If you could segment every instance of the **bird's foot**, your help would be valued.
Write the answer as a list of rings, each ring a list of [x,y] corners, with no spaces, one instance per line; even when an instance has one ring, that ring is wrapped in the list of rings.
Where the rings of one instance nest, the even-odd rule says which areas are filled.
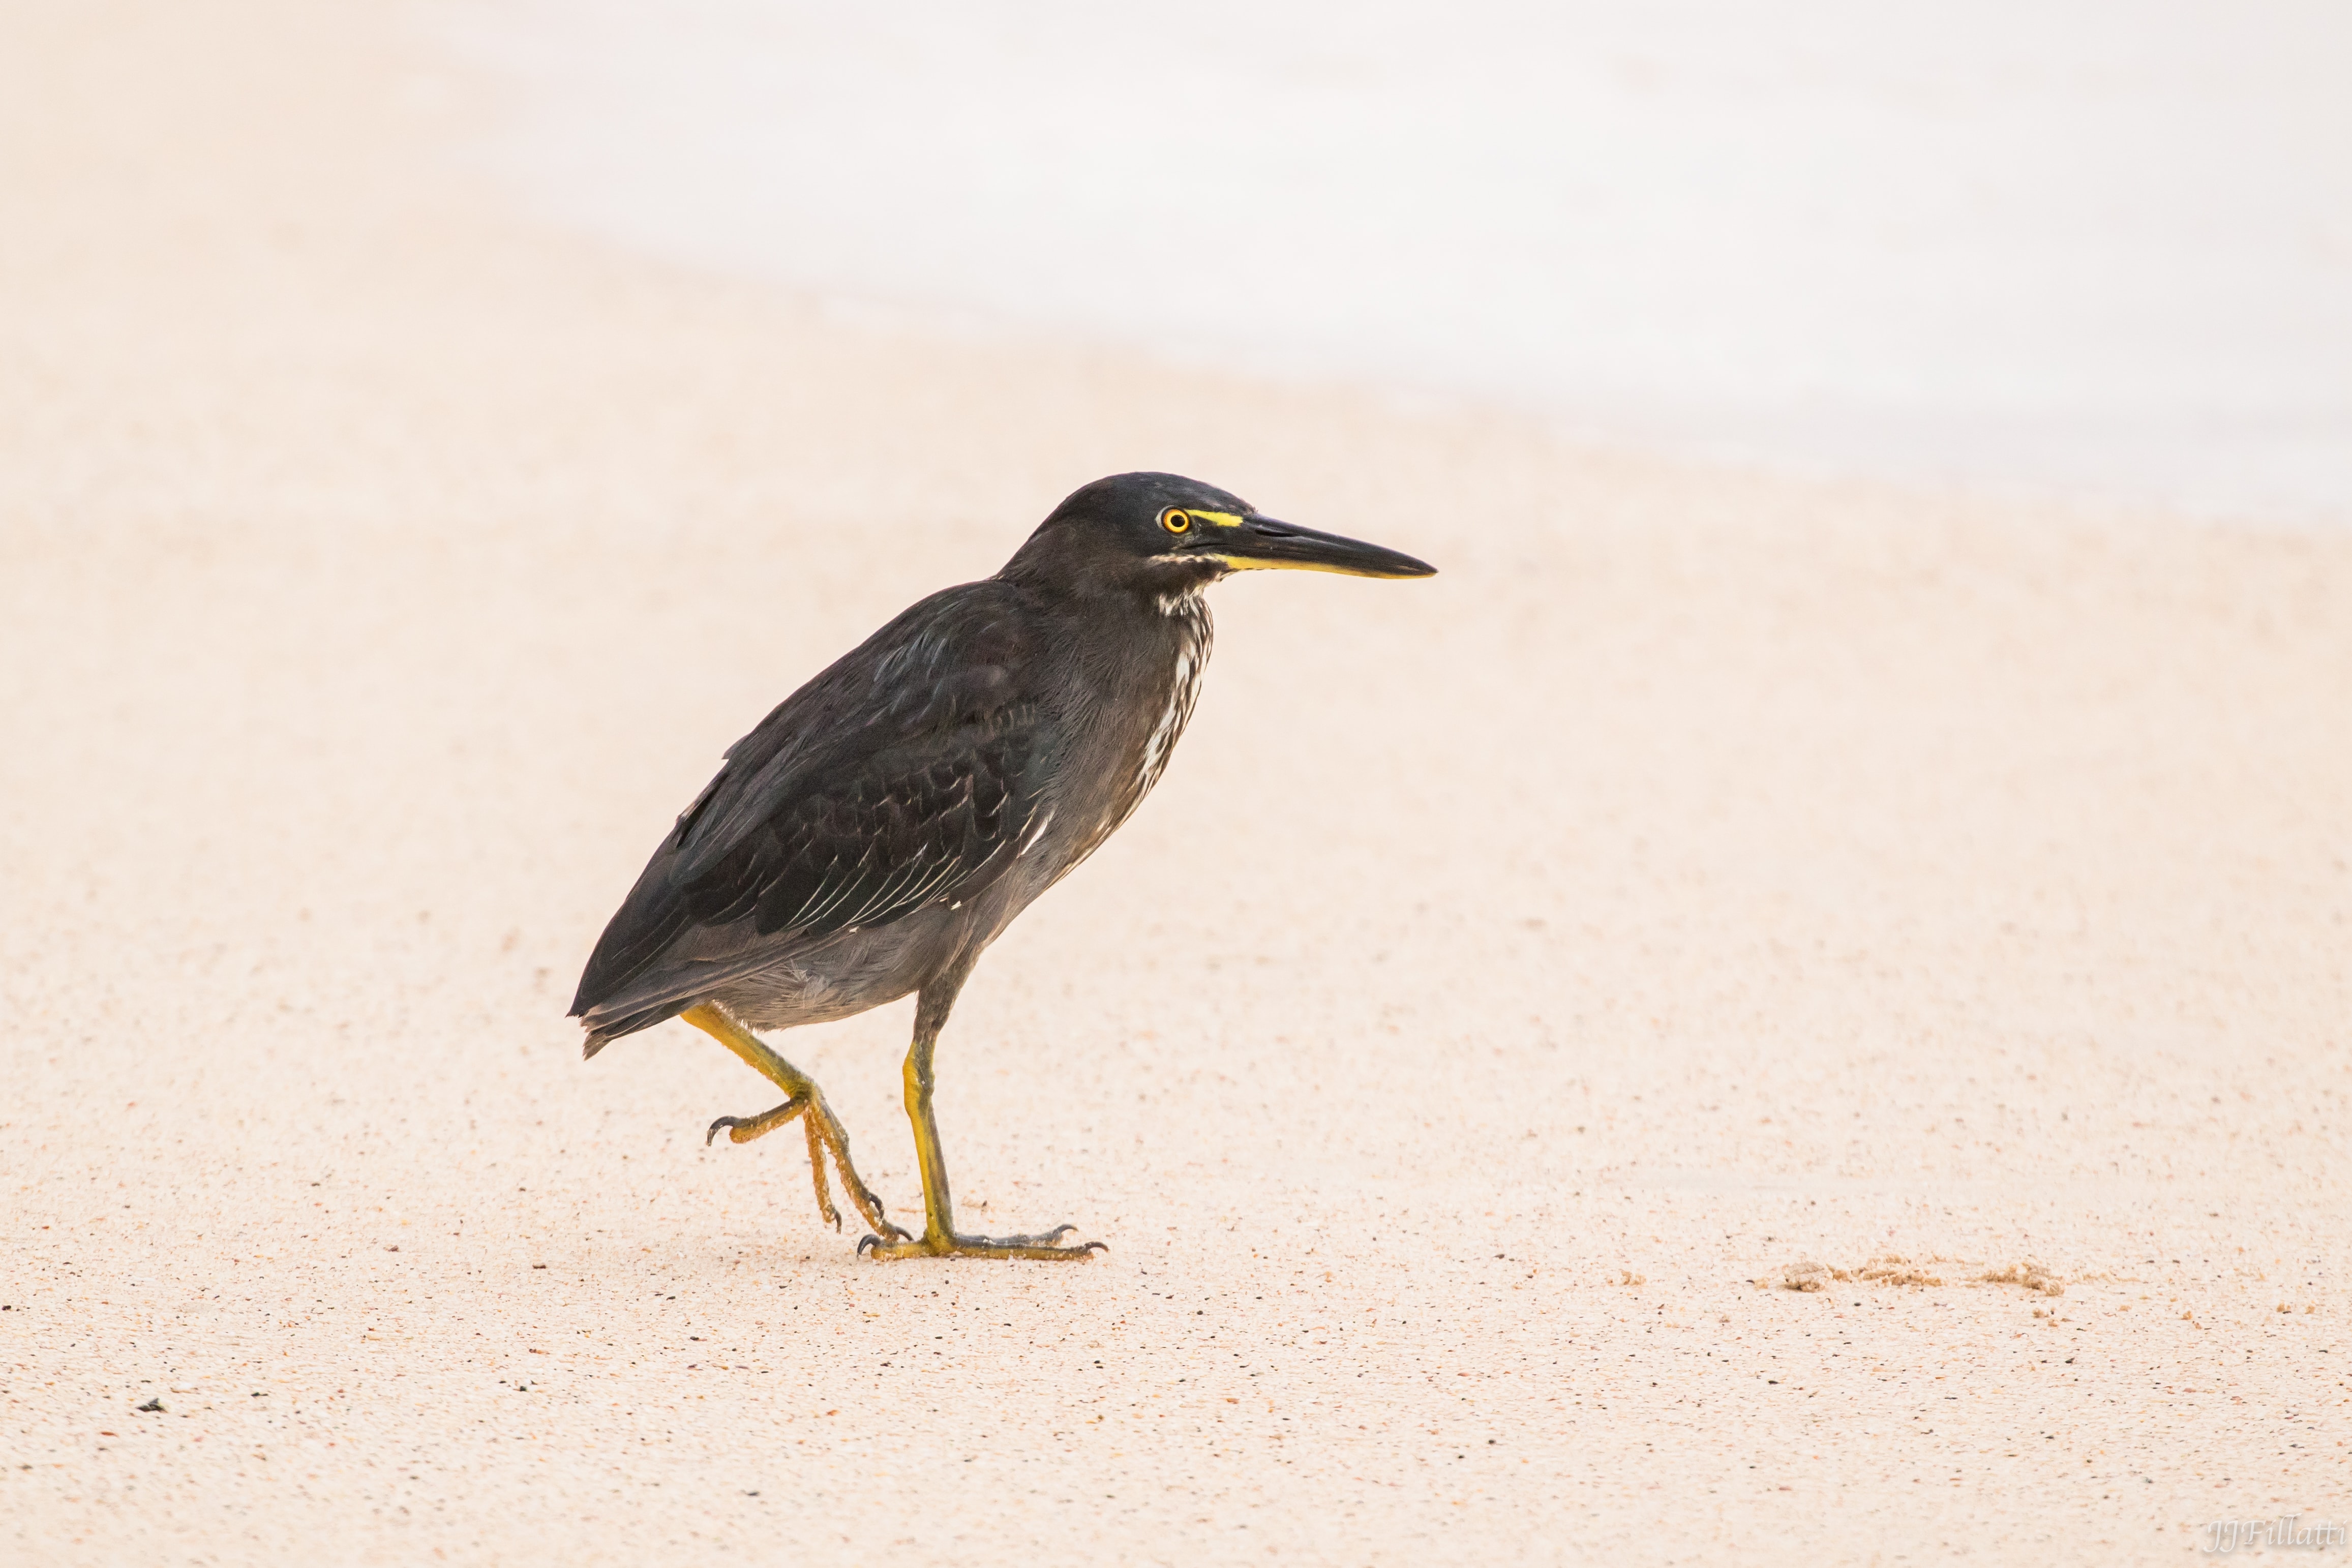
[[[887,1221],[880,1200],[858,1176],[850,1160],[846,1132],[814,1089],[759,1115],[749,1118],[721,1117],[712,1121],[705,1136],[707,1147],[724,1128],[733,1143],[748,1142],[798,1118],[803,1121],[814,1191],[821,1215],[836,1231],[841,1228],[842,1219],[833,1202],[826,1173],[828,1155],[838,1169],[845,1191],[863,1219],[873,1230],[895,1242],[904,1242],[908,1233]]]
[[[895,1240],[870,1235],[860,1240],[858,1250],[880,1261],[933,1257],[1077,1260],[1091,1257],[1097,1250],[1108,1250],[1107,1244],[1097,1241],[1074,1246],[1056,1245],[1060,1238],[1076,1227],[1065,1224],[1043,1234],[992,1237],[931,1232],[919,1238],[908,1238],[901,1233]]]

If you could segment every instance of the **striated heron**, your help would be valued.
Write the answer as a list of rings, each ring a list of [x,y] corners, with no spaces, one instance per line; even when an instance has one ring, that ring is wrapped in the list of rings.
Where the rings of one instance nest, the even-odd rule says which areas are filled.
[[[791,696],[727,752],[719,773],[678,818],[595,945],[571,1011],[587,1029],[585,1053],[677,1016],[719,1039],[788,1096],[772,1110],[711,1123],[742,1143],[799,1119],[803,1126],[820,1213],[838,1229],[826,1160],[873,1233],[859,1245],[880,1258],[946,1256],[1076,1259],[1102,1244],[1060,1245],[1068,1225],[1040,1235],[986,1237],[957,1234],[932,1105],[934,1049],[955,999],[982,952],[1030,902],[1075,868],[1126,820],[1158,781],[1192,710],[1213,634],[1202,590],[1234,571],[1288,567],[1393,579],[1431,575],[1433,568],[1398,552],[1266,519],[1232,494],[1175,475],[1133,472],[1087,484],[1060,504],[995,576],[925,597]],[[842,1018],[914,993],[919,1000],[903,1079],[925,1197],[922,1236],[896,1227],[851,1163],[848,1137],[815,1084],[753,1033]]]

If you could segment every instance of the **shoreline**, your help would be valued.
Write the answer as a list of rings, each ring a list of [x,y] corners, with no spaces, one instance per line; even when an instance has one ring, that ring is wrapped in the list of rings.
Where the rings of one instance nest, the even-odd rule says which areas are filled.
[[[1005,319],[1014,335],[1091,337],[1187,351],[1227,373],[1443,384],[1628,445],[1872,471],[1930,487],[1967,477],[1996,491],[2105,494],[2224,515],[2273,510],[2352,525],[2352,418],[2337,365],[2352,359],[2327,215],[2343,169],[2317,149],[2352,142],[2331,83],[2352,61],[2315,7],[2174,15],[2119,52],[2110,26],[1998,8],[1853,22],[1815,11],[1767,26],[1732,6],[1664,18],[1472,8],[1445,21],[1374,16],[1342,41],[1311,19],[1203,12],[1181,34],[1082,8],[1050,25],[1010,12],[921,7],[893,18],[688,2],[656,13],[624,7],[559,19],[541,6],[470,9],[443,29],[515,104],[480,157],[538,209],[602,238],[797,289],[946,303]],[[1128,100],[1188,101],[1189,116],[1131,116]],[[1121,60],[1115,89],[1088,62]]]

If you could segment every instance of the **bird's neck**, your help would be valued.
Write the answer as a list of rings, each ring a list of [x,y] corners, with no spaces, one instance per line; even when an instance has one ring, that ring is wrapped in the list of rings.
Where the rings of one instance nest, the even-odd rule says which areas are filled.
[[[1151,729],[1145,738],[1136,773],[1133,802],[1139,802],[1157,784],[1191,716],[1213,643],[1213,626],[1202,591],[1198,587],[1154,597],[1153,612],[1166,618],[1174,633],[1172,657],[1165,677],[1165,694]]]

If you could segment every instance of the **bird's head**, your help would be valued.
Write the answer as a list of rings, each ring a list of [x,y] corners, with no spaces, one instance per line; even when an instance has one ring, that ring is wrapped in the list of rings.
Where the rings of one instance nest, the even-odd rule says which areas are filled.
[[[1236,571],[1276,568],[1302,569],[1382,578],[1424,577],[1435,574],[1433,566],[1392,550],[1263,517],[1239,497],[1199,481],[1171,474],[1138,471],[1098,479],[1070,494],[1039,527],[1006,566],[1002,576],[1077,592],[1126,590],[1161,595],[1191,592]]]

